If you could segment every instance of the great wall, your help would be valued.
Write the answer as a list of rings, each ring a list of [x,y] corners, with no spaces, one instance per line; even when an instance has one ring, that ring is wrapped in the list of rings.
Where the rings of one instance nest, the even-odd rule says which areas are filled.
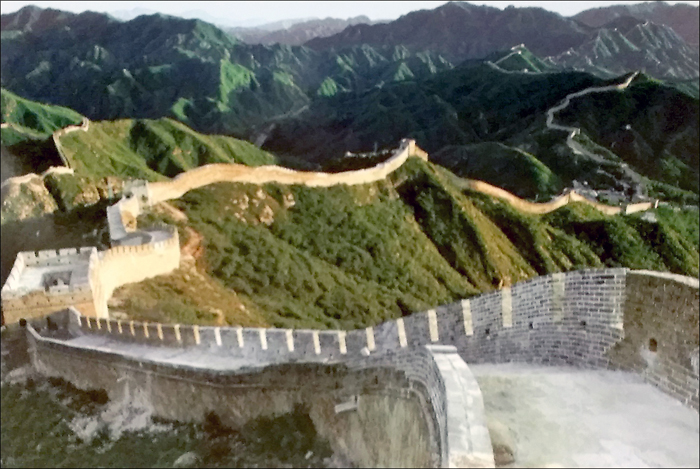
[[[321,435],[359,466],[493,467],[493,455],[486,425],[481,394],[467,364],[518,362],[630,371],[690,407],[698,411],[698,279],[621,268],[579,271],[543,276],[479,296],[359,330],[331,331],[199,326],[135,322],[84,316],[73,308],[24,323],[33,368],[45,375],[62,377],[84,389],[105,389],[112,400],[135,395],[146,396],[157,416],[185,421],[200,421],[207,412],[216,411],[227,424],[236,425],[254,417],[288,411],[296,404],[306,404]],[[386,429],[391,427],[397,440],[409,444],[402,450],[378,446]]]
[[[170,227],[140,232],[134,223],[141,210],[207,184],[224,181],[294,184],[325,187],[337,184],[362,184],[382,179],[402,165],[409,156],[428,157],[412,140],[405,140],[387,161],[369,169],[336,174],[295,172],[281,167],[248,168],[237,165],[208,165],[183,173],[170,182],[131,182],[125,186],[124,197],[107,211],[112,248],[99,253],[95,248],[21,253],[2,291],[4,333],[26,342],[31,368],[44,375],[61,377],[84,389],[104,389],[114,401],[138,395],[147,400],[156,416],[184,421],[201,421],[208,412],[216,412],[226,424],[240,425],[252,418],[290,411],[297,404],[305,404],[320,435],[329,440],[333,448],[359,466],[452,467],[494,467],[494,454],[480,389],[467,364],[514,362],[629,371],[692,409],[698,410],[698,279],[621,268],[567,272],[538,277],[482,295],[359,330],[341,331],[198,326],[114,320],[109,315],[107,301],[116,287],[173,271],[181,262],[178,232]],[[548,203],[534,204],[481,181],[466,180],[464,187],[498,197],[529,213],[546,213],[573,201],[586,202],[608,215],[649,209],[652,203],[616,208],[592,202],[572,191]],[[45,295],[26,295],[18,285],[26,266],[70,264],[75,256],[87,267],[67,285],[48,286]],[[387,444],[386,432],[393,434],[396,444]]]

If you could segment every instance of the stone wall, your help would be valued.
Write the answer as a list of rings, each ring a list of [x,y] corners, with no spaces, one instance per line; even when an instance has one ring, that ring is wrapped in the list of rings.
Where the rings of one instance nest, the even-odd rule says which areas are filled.
[[[245,359],[271,362],[337,362],[361,359],[367,355],[382,355],[429,345],[453,345],[466,363],[487,363],[522,362],[604,368],[620,366],[611,357],[613,347],[625,338],[626,324],[634,314],[633,303],[626,299],[626,278],[634,280],[642,275],[623,268],[610,269],[586,270],[542,276],[499,290],[364,329],[348,331],[322,331],[279,329],[181,326],[174,324],[149,324],[108,320],[83,319],[82,330],[95,334],[112,334],[123,340],[167,346],[223,347],[235,356]],[[684,363],[692,369],[691,349],[697,351],[697,340],[683,339],[689,344]],[[697,302],[697,287],[687,287],[682,294],[683,301]],[[683,401],[696,408],[692,395],[697,389],[697,380],[694,388],[683,384],[686,393]],[[698,321],[697,307],[685,310],[689,321]],[[649,277],[651,282],[669,282],[686,287],[676,280]],[[670,287],[665,287],[670,305],[674,304]],[[667,326],[675,328],[675,318]]]
[[[253,418],[289,412],[299,403],[306,408],[319,434],[330,441],[332,448],[361,467],[447,467],[450,451],[447,444],[447,415],[458,407],[464,411],[462,400],[452,405],[444,384],[451,379],[442,375],[431,350],[424,348],[364,358],[345,363],[280,363],[227,372],[198,368],[141,360],[133,360],[117,354],[69,344],[42,335],[48,335],[46,324],[36,320],[27,325],[33,368],[47,376],[59,376],[84,389],[105,389],[113,400],[129,399],[152,406],[154,415],[177,420],[201,422],[208,412],[215,411],[226,425],[238,426]],[[51,322],[61,329],[76,332],[80,326],[76,314],[54,314]],[[470,439],[456,433],[450,443],[462,452],[470,453]],[[92,328],[96,327],[95,319],[89,319]],[[489,467],[487,450],[485,467]],[[461,362],[453,350],[451,355]],[[460,390],[450,389],[459,395]]]
[[[415,155],[427,160],[427,153],[415,147],[415,141],[403,139],[400,146],[389,159],[373,167],[360,170],[337,173],[309,172],[297,171],[273,165],[256,167],[250,167],[238,164],[209,164],[190,170],[179,175],[170,181],[148,183],[148,190],[151,203],[178,198],[190,190],[217,182],[241,182],[259,184],[274,182],[282,184],[301,184],[311,187],[327,187],[340,184],[356,185],[369,183],[381,180],[400,167],[409,156]]]
[[[421,427],[406,427],[405,443],[426,449],[407,454],[391,453],[382,462],[424,464],[426,451],[431,454],[430,465],[492,465],[493,454],[485,429],[480,391],[465,363],[522,362],[633,370],[695,410],[698,406],[698,289],[696,279],[616,268],[561,273],[540,277],[473,298],[359,330],[335,331],[187,326],[175,324],[154,324],[74,315],[63,321],[73,335],[109,336],[116,341],[191,351],[205,363],[204,370],[219,376],[226,373],[208,357],[220,357],[219,348],[231,360],[257,367],[308,366],[344,367],[350,375],[368,370],[391,369],[400,371],[404,383],[396,395],[411,396],[398,415],[390,416],[394,403],[374,395],[371,407],[383,415],[383,424],[393,428],[404,428],[404,418],[415,418],[418,407],[422,410]],[[33,333],[38,366],[73,376],[80,386],[83,359],[55,359],[58,348],[67,356],[76,352],[76,348],[42,336],[41,324],[35,324],[40,333]],[[342,451],[359,455],[373,454],[369,437],[357,438],[343,432],[326,407],[312,412],[317,423]],[[172,353],[166,363],[137,364],[139,369],[153,365],[183,371],[192,367],[179,360],[180,353]],[[98,351],[82,350],[97,360],[120,355],[109,351],[109,341]],[[368,432],[371,419],[366,407],[353,425]],[[90,376],[81,385],[104,386]],[[97,375],[108,380],[111,364]],[[357,456],[364,466],[378,461]],[[355,395],[349,386],[341,400]],[[298,402],[298,398],[280,398],[284,402]],[[333,394],[336,404],[342,394]],[[133,360],[122,354],[121,360]]]
[[[235,356],[247,359],[274,362],[340,362],[430,345],[454,345],[465,360],[472,363],[520,361],[555,364],[607,366],[609,362],[606,353],[622,336],[626,269],[586,270],[538,277],[495,292],[488,293],[364,329],[348,331],[226,327],[205,327],[186,325],[146,323],[109,319],[82,318],[81,329],[92,334],[109,334],[121,340],[167,346],[212,348],[223,347]]]
[[[178,232],[175,227],[166,227],[162,229],[167,231],[166,239],[138,245],[118,245],[100,253],[99,273],[101,298],[105,304],[117,287],[125,284],[139,282],[160,275],[169,273],[179,267],[180,257],[180,249]]]
[[[18,254],[12,269],[2,289],[2,310],[5,323],[10,324],[16,322],[21,318],[28,318],[42,316],[74,305],[84,314],[90,316],[107,317],[107,310],[106,301],[100,301],[98,293],[101,288],[99,278],[97,274],[99,270],[99,261],[96,248],[84,247],[55,250],[46,250],[34,252],[22,252]],[[54,266],[65,265],[68,269],[70,265],[79,262],[88,267],[85,277],[74,272],[69,285],[51,286],[46,290],[39,290],[26,292],[21,289],[20,279],[24,268],[40,265],[47,266]]]
[[[644,203],[629,205],[624,208],[604,204],[590,200],[572,190],[548,202],[538,203],[525,200],[501,188],[494,186],[483,181],[465,178],[463,184],[465,188],[491,196],[505,201],[515,208],[525,213],[540,214],[547,214],[572,202],[582,202],[610,216],[622,213],[631,213],[651,209],[655,205],[651,203]]]
[[[698,409],[698,368],[700,337],[700,325],[698,321],[700,302],[698,295],[697,278],[695,284],[665,275],[661,275],[651,272],[640,272],[630,271],[627,277],[624,323],[625,337],[610,353],[613,366],[639,373],[645,380],[689,406]]]
[[[89,129],[90,120],[83,116],[83,120],[80,126],[74,125],[70,125],[54,132],[52,136],[55,146],[60,157],[65,166],[69,168],[71,167],[69,159],[66,156],[64,150],[60,141],[60,138],[67,134],[80,130],[87,132]]]

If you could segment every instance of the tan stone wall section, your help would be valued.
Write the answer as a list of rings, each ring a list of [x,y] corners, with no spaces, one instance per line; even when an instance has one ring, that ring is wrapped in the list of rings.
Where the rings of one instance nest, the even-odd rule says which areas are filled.
[[[100,291],[105,301],[110,298],[114,290],[124,284],[139,282],[152,277],[169,273],[179,267],[180,255],[180,249],[178,231],[173,229],[172,234],[169,239],[159,242],[133,246],[117,246],[101,253],[100,268]]]
[[[65,166],[69,168],[71,167],[69,162],[65,155],[63,148],[60,142],[60,138],[66,134],[80,130],[87,132],[89,129],[90,120],[84,117],[81,126],[72,125],[58,130],[53,133],[52,137],[58,153],[62,160]]]
[[[210,184],[218,182],[241,182],[259,184],[274,182],[282,184],[301,184],[312,187],[327,187],[340,184],[354,185],[374,182],[385,178],[403,164],[409,156],[415,155],[427,160],[427,154],[415,146],[415,140],[404,140],[398,150],[388,160],[371,168],[340,173],[307,172],[297,171],[274,165],[255,167],[250,167],[238,164],[208,164],[180,174],[171,181],[148,183],[152,204],[167,200],[179,198],[188,191]]]
[[[490,196],[498,198],[507,202],[515,208],[523,212],[533,214],[544,214],[549,213],[571,202],[582,202],[597,209],[607,215],[615,215],[622,212],[624,208],[611,206],[592,201],[573,191],[556,198],[549,202],[541,203],[530,202],[520,198],[505,190],[482,181],[470,179],[465,179],[462,188],[480,192]],[[638,207],[633,211],[645,210],[652,207],[651,203],[635,204]],[[642,206],[646,206],[646,208],[639,208]]]

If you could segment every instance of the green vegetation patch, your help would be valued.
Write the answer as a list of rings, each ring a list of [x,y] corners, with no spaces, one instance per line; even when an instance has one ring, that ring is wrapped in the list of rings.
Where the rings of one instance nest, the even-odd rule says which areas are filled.
[[[519,149],[495,142],[480,143],[460,146],[447,146],[431,156],[431,161],[444,166],[459,176],[485,181],[509,191],[523,198],[533,198],[537,196],[547,196],[559,193],[563,187],[562,181],[544,164],[531,154]]]
[[[80,174],[101,177],[115,175],[125,178],[140,178],[152,181],[163,180],[164,176],[172,177],[184,171],[209,163],[238,163],[253,166],[276,163],[275,157],[247,142],[229,137],[203,135],[178,122],[166,118],[157,120],[126,120],[92,123],[88,132],[74,132],[63,137],[61,141],[71,166]]]
[[[220,67],[221,72],[219,90],[220,94],[219,98],[222,103],[228,104],[229,100],[229,94],[234,91],[245,88],[249,88],[252,84],[259,85],[255,77],[254,73],[241,65],[232,63],[226,59],[222,59]]]
[[[0,92],[0,99],[2,111],[2,122],[12,124],[16,132],[25,134],[30,138],[44,138],[50,135],[56,130],[67,126],[80,124],[83,117],[78,113],[68,108],[40,103],[22,98],[3,88]],[[19,137],[3,130],[2,139],[4,145],[10,145],[20,142]]]

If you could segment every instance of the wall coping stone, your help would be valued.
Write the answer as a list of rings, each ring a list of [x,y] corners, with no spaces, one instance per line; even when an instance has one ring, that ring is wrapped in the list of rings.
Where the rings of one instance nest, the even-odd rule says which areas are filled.
[[[700,280],[697,278],[670,273],[666,272],[662,272],[647,270],[630,270],[629,274],[641,275],[667,279],[675,281],[692,287],[697,289],[700,288]]]

